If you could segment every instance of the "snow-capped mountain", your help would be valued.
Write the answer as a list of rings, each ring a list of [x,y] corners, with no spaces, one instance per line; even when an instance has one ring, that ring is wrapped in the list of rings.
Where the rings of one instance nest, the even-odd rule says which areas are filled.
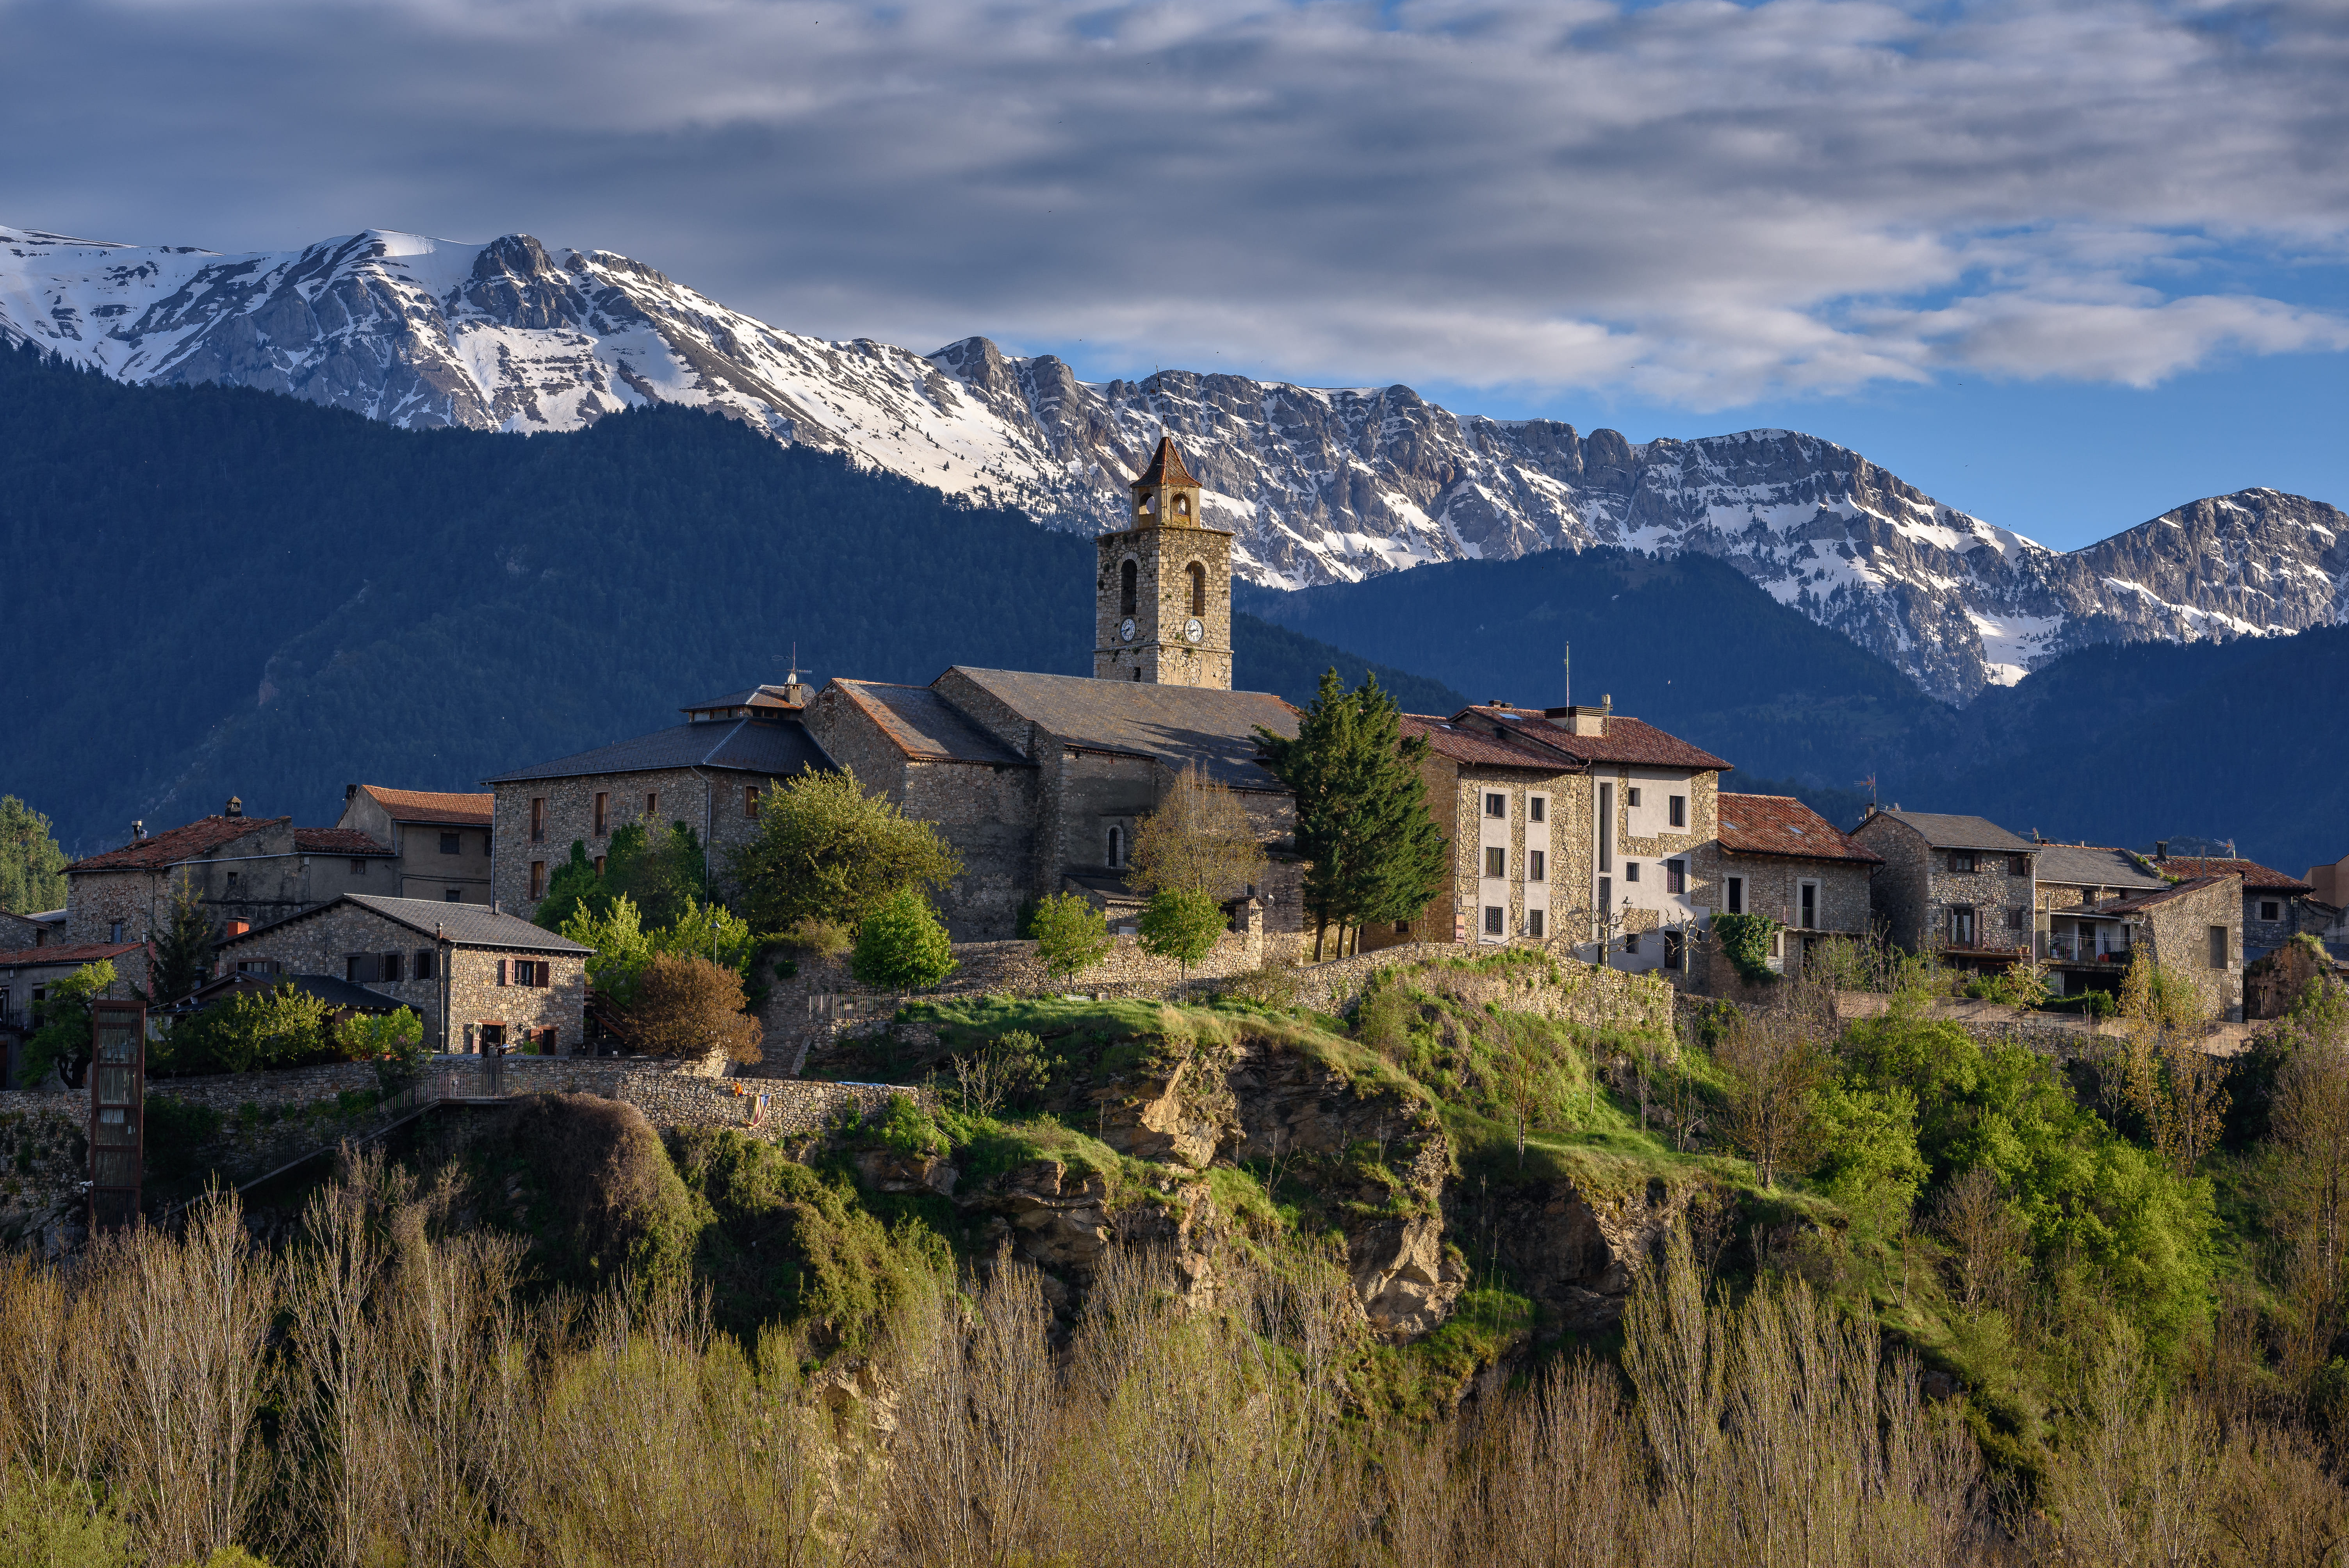
[[[136,247],[0,227],[0,338],[26,339],[129,382],[224,382],[281,392],[402,425],[559,432],[651,400],[714,407],[785,440],[820,445],[974,500],[1023,507],[1047,525],[1092,532],[1123,520],[1125,483],[1163,430],[1174,433],[1208,490],[1204,511],[1237,534],[1237,568],[1256,583],[1288,587],[1342,581],[1426,562],[1610,543],[1656,552],[1698,550],[1729,560],[1778,599],[1845,633],[1953,703],[2086,642],[2285,633],[2341,621],[2349,608],[2349,517],[2324,504],[2262,490],[2197,502],[2079,552],[2061,553],[1937,502],[1847,449],[1785,430],[1632,444],[1612,430],[1456,415],[1402,387],[1322,389],[1170,370],[1139,382],[1082,383],[1056,357],[1009,358],[977,336],[925,356],[865,339],[832,342],[773,328],[613,253],[552,250],[522,234],[475,246],[372,230],[290,253],[227,255],[183,247]]]

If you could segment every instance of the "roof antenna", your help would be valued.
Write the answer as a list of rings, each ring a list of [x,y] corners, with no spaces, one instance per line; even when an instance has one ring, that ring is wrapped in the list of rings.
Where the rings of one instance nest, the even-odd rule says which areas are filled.
[[[1570,640],[1564,644],[1564,655],[1562,660],[1564,670],[1564,707],[1572,707],[1571,681]]]

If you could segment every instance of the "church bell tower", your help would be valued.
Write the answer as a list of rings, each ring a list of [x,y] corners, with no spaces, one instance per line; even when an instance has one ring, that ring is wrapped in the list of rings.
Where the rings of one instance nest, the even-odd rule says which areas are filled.
[[[1128,528],[1099,536],[1095,678],[1230,690],[1232,678],[1230,624],[1230,533],[1205,526],[1200,516],[1201,486],[1190,474],[1171,438],[1163,437],[1150,462],[1133,484]]]

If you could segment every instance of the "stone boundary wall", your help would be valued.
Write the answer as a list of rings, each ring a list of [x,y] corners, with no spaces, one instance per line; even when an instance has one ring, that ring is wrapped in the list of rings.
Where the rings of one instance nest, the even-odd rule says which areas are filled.
[[[936,1095],[928,1089],[915,1087],[786,1080],[719,1080],[673,1074],[646,1074],[633,1077],[621,1085],[616,1097],[638,1107],[657,1129],[731,1128],[766,1142],[809,1137],[839,1121],[865,1119],[884,1112],[892,1096],[904,1095],[931,1113],[939,1109]]]
[[[1971,998],[1934,1000],[1928,1006],[1932,1021],[1952,1024],[1982,1045],[2009,1041],[2043,1054],[2070,1061],[2123,1038],[2118,1021],[2057,1016],[2021,1010],[1992,1002]],[[2206,1031],[2200,1048],[2211,1056],[2232,1056],[2248,1047],[2256,1026],[2240,1023],[2218,1023]],[[1837,992],[1834,996],[1839,1023],[1880,1016],[1889,1011],[1891,999],[1886,993]],[[1748,1001],[1688,996],[1681,1002],[1684,1013],[1692,1014],[1717,1000],[1754,1011],[1761,1005]]]
[[[0,1091],[0,1247],[29,1249],[53,1261],[78,1248],[87,1231],[86,1207],[88,1101],[85,1094]]]
[[[247,1103],[295,1107],[320,1101],[334,1101],[340,1093],[378,1089],[378,1077],[372,1063],[356,1062],[247,1073],[148,1078],[145,1090],[150,1099],[168,1098],[202,1106],[226,1114]]]

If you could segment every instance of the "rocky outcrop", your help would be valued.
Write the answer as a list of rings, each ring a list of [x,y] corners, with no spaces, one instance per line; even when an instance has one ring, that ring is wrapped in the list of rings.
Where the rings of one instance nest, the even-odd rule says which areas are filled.
[[[1657,1177],[1635,1191],[1608,1194],[1566,1180],[1540,1182],[1495,1194],[1480,1214],[1463,1217],[1468,1224],[1482,1223],[1491,1239],[1495,1260],[1519,1289],[1541,1305],[1554,1325],[1585,1334],[1606,1328],[1619,1320],[1633,1282],[1658,1255],[1663,1240],[1675,1224],[1688,1221],[1692,1208],[1719,1202],[1721,1194],[1700,1181],[1672,1185]]]

